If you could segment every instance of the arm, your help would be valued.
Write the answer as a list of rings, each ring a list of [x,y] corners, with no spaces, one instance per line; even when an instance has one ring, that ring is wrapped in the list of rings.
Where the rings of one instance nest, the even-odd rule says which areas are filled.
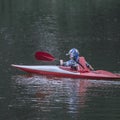
[[[60,65],[63,66],[77,66],[77,65],[76,61],[72,60],[69,60],[65,62],[62,60],[60,60]]]
[[[60,60],[60,65],[63,66],[70,66],[70,62],[68,61],[64,62],[63,60]]]

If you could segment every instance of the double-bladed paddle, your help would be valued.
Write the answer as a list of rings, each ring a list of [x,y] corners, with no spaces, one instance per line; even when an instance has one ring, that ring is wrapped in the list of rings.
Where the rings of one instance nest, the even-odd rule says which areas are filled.
[[[55,57],[50,54],[46,52],[38,51],[35,53],[35,57],[37,60],[46,61],[53,61],[57,59],[53,58]],[[77,62],[80,66],[84,69],[83,65],[81,65],[81,64]]]

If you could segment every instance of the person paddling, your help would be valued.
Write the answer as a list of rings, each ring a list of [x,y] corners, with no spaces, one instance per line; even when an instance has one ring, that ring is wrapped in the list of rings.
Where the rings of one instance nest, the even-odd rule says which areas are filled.
[[[69,55],[70,58],[71,59],[65,62],[62,60],[60,60],[60,65],[63,66],[69,66],[73,69],[75,69],[81,71],[87,71],[94,70],[92,66],[89,64],[88,63],[85,59],[84,57],[79,57],[79,51],[75,48],[73,48],[70,50],[69,51],[66,55]]]

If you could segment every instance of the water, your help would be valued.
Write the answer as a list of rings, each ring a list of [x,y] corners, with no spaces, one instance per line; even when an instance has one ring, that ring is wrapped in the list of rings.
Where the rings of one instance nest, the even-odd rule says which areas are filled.
[[[59,79],[49,78],[37,76],[30,77],[22,76],[14,76],[12,79],[12,94],[9,105],[8,106],[9,112],[11,113],[10,117],[15,119],[18,118],[23,120],[26,119],[32,120],[41,119],[51,120],[60,119],[69,119],[71,120],[76,119],[80,119],[84,120],[89,119],[108,119],[112,120],[120,118],[119,113],[119,103],[120,99],[119,94],[120,84],[119,82],[103,81],[80,80],[66,79]]]
[[[24,73],[14,69],[9,65],[14,64],[26,64],[30,65],[41,64],[58,64],[57,60],[49,63],[37,61],[34,57],[34,53],[39,50],[48,52],[54,55],[58,59],[62,59],[66,60],[68,59],[65,55],[68,50],[74,47],[78,49],[81,55],[85,56],[88,62],[96,69],[102,69],[119,73],[120,71],[120,37],[119,33],[120,29],[120,18],[119,14],[120,8],[119,9],[120,2],[117,0],[85,0],[78,0],[74,1],[62,0],[23,0],[20,1],[16,0],[0,0],[0,66],[1,70],[0,79],[0,120],[51,120],[58,119],[93,120],[99,119],[100,120],[120,120],[120,83],[112,81],[96,81],[77,79],[78,80],[70,79],[61,79],[49,78],[38,76],[23,76]]]

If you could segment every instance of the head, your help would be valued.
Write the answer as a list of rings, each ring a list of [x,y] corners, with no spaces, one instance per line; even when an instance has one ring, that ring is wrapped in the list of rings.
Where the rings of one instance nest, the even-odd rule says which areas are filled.
[[[79,51],[75,48],[73,48],[70,50],[69,51],[66,55],[69,55],[71,59],[77,59],[79,55]]]

